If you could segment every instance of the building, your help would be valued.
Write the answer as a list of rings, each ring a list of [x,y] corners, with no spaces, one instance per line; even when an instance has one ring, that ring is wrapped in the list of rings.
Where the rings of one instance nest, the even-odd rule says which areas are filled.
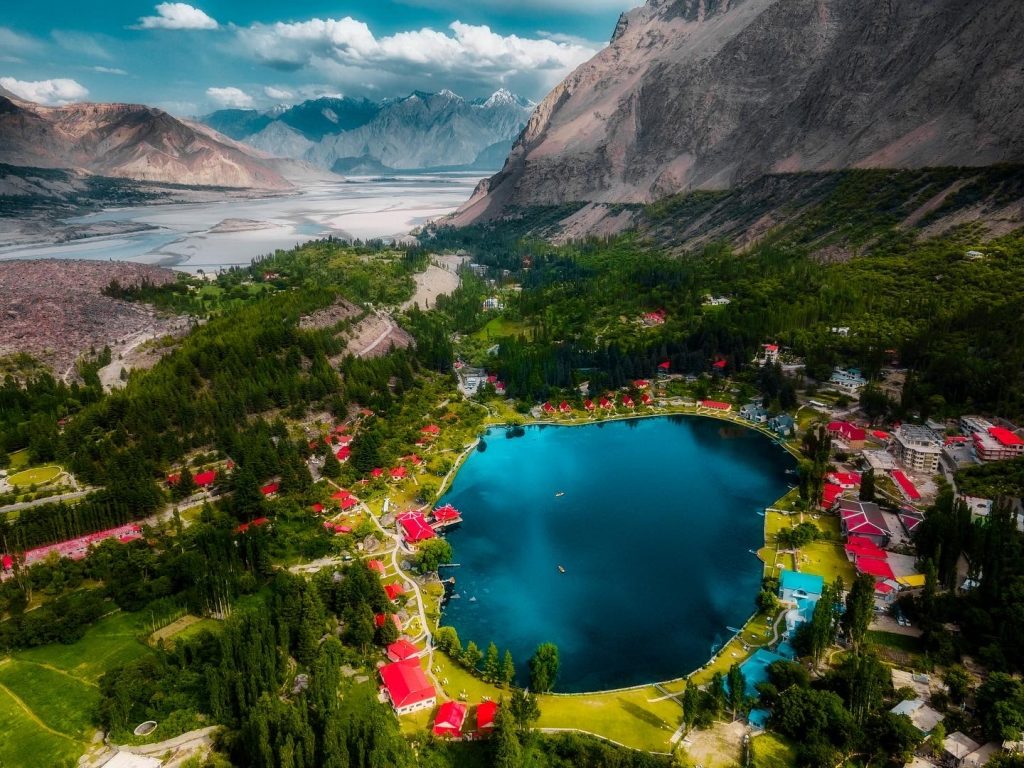
[[[703,303],[704,306],[718,307],[719,306],[725,306],[731,303],[731,299],[723,296],[714,296],[709,294],[705,296]]]
[[[977,464],[977,459],[972,441],[968,440],[967,442],[946,442],[942,449],[940,456],[940,461],[946,471],[951,475],[964,468]]]
[[[828,423],[827,427],[828,433],[832,439],[841,441],[847,445],[851,450],[859,450],[863,448],[867,438],[867,434],[866,430],[849,422],[843,422],[836,421]]]
[[[891,533],[879,506],[875,503],[844,499],[839,502],[839,514],[841,521],[842,532],[844,536],[859,536],[869,539],[880,547],[886,546],[890,539]]]
[[[973,433],[972,440],[977,457],[981,462],[1000,461],[1007,460],[1024,456],[1024,439],[1012,431],[1003,427],[991,426],[986,431]]]
[[[853,490],[859,488],[861,481],[861,476],[855,472],[833,472],[828,474],[826,478],[828,482],[839,486],[844,490]]]
[[[392,662],[399,662],[414,658],[418,658],[421,653],[420,649],[414,644],[408,640],[403,638],[391,644],[387,648],[387,657]]]
[[[767,425],[774,433],[783,438],[788,438],[794,436],[796,432],[796,424],[793,418],[788,414],[781,414],[770,419]]]
[[[776,344],[763,344],[761,348],[762,352],[761,358],[765,365],[774,365],[779,362],[780,352],[779,346]]]
[[[717,401],[707,400],[699,401],[699,407],[720,412],[727,413],[732,410],[732,404]]]
[[[926,704],[924,700],[919,699],[904,700],[890,710],[891,714],[906,716],[923,735],[929,735],[938,723],[944,720],[944,716]]]
[[[431,708],[436,704],[436,690],[429,682],[421,667],[418,659],[407,660],[391,663],[380,668],[380,674],[383,684],[382,691],[396,712],[400,716]]]
[[[495,726],[495,721],[499,706],[494,701],[484,701],[477,707],[476,714],[476,729],[477,737],[484,736],[492,732]]]
[[[441,705],[436,715],[432,731],[435,736],[450,738],[456,738],[460,736],[468,710],[467,705],[459,702],[449,701]]]
[[[928,427],[919,425],[902,424],[893,435],[890,449],[899,462],[905,467],[912,470],[932,474],[938,472],[938,463],[943,449],[943,440],[939,435]]]
[[[401,527],[403,536],[406,543],[413,544],[437,537],[436,533],[426,520],[424,516],[421,512],[413,511],[409,511],[398,517],[398,522]]]
[[[969,755],[979,749],[980,745],[961,732],[957,731],[948,736],[943,742],[943,756],[946,763],[957,768],[964,764],[964,759]]]
[[[781,575],[779,597],[782,602],[795,604],[797,600],[810,598],[816,601],[820,598],[824,585],[824,580],[822,576],[788,570],[784,570]]]
[[[740,417],[755,424],[765,424],[768,420],[768,413],[766,409],[759,404],[755,403],[750,403],[741,407],[739,413]]]
[[[922,499],[922,495],[913,482],[900,470],[892,470],[891,477],[906,500],[912,503],[918,502]]]
[[[994,425],[989,421],[979,416],[972,416],[968,415],[960,418],[959,426],[962,433],[969,436],[979,432],[986,432]]]
[[[829,380],[829,385],[843,393],[849,395],[857,395],[869,382],[863,377],[858,369],[844,369],[836,367]]]

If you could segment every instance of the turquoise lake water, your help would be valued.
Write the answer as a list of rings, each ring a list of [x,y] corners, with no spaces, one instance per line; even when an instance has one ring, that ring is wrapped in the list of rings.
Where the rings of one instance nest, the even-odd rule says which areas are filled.
[[[556,691],[575,692],[615,688],[679,677],[704,664],[715,647],[752,614],[763,568],[752,551],[763,546],[763,510],[787,491],[795,461],[783,448],[753,430],[701,417],[663,417],[572,427],[530,427],[522,438],[506,438],[504,430],[492,430],[485,439],[486,450],[476,452],[465,462],[444,500],[462,510],[464,522],[447,534],[460,567],[443,570],[443,576],[455,575],[457,599],[449,600],[441,623],[455,626],[464,645],[473,640],[484,650],[490,641],[514,654],[521,684],[527,681],[526,662],[540,642],[554,642],[560,649],[561,669]]]

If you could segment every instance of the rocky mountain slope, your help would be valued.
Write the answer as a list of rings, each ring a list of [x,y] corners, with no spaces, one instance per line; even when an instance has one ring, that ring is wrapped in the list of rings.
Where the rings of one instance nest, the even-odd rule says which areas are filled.
[[[78,169],[102,176],[194,186],[212,186],[266,190],[287,190],[292,185],[257,154],[206,128],[200,130],[160,110],[139,105],[117,104],[77,104],[47,108],[2,91],[0,95],[0,162],[14,166]]]
[[[434,94],[415,92],[408,97],[376,103],[365,99],[325,98],[308,101],[285,110],[266,112],[225,109],[202,118],[204,123],[269,154],[303,160],[321,168],[343,172],[366,168],[406,170],[463,167],[497,168],[511,148],[512,142],[525,126],[534,105],[502,89],[487,99],[468,101],[447,90]]]
[[[457,225],[499,217],[517,208],[578,201],[645,202],[688,190],[725,190],[765,174],[875,167],[980,166],[1024,160],[1024,62],[1018,47],[1024,28],[1024,5],[1017,0],[915,0],[860,2],[845,0],[650,0],[643,6],[622,16],[609,46],[569,76],[539,105],[499,174],[484,182],[454,220]]]

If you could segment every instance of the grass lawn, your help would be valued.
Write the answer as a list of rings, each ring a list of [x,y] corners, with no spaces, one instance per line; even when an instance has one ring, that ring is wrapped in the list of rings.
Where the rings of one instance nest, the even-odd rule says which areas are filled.
[[[59,476],[63,471],[60,467],[54,466],[48,466],[23,470],[7,478],[11,485],[19,486],[40,485],[51,482]]]
[[[84,752],[85,747],[74,739],[42,728],[5,690],[0,690],[0,738],[0,766],[47,766],[71,764]]]
[[[517,337],[522,334],[529,338],[531,335],[531,329],[524,323],[507,320],[501,317],[495,317],[488,322],[475,336],[482,340],[487,340],[511,337]]]
[[[818,541],[800,549],[800,571],[823,576],[828,582],[832,582],[838,577],[842,577],[846,585],[851,585],[857,573],[849,561],[841,544],[827,541]]]
[[[899,634],[880,631],[869,631],[865,634],[867,638],[871,643],[895,649],[909,653],[916,654],[921,653],[923,649],[921,639],[916,637]]]
[[[95,729],[91,717],[100,698],[98,689],[58,671],[16,659],[0,664],[0,684],[20,699],[47,726],[51,729],[81,741],[88,741]]]
[[[640,750],[664,752],[670,751],[669,740],[680,722],[682,713],[680,706],[671,700],[649,701],[663,696],[654,687],[620,692],[577,696],[539,696],[541,717],[537,727],[575,729],[591,732]]]
[[[151,652],[144,643],[138,640],[139,636],[147,633],[146,623],[147,617],[142,615],[118,612],[102,620],[88,629],[82,640],[70,645],[56,644],[20,651],[13,656],[17,659],[54,667],[84,681],[95,683],[108,670]]]
[[[9,466],[11,470],[19,470],[28,466],[29,462],[29,453],[27,449],[23,449],[9,454]]]
[[[770,733],[764,733],[751,740],[752,764],[753,768],[788,768],[796,763],[792,747],[783,741],[777,735]]]

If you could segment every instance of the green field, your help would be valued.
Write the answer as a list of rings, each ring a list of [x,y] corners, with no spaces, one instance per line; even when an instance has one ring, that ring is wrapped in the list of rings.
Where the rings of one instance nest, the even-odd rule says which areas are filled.
[[[92,719],[99,697],[98,680],[106,671],[151,652],[137,637],[145,633],[146,616],[118,612],[106,618],[89,629],[80,642],[69,645],[56,644],[17,652],[12,656],[0,660],[0,762],[1,768],[41,767],[73,765],[78,756],[84,753],[95,729]]]
[[[11,485],[18,486],[41,485],[51,482],[57,478],[63,471],[60,467],[54,466],[41,467],[29,469],[18,472],[7,479]]]
[[[23,449],[9,454],[9,464],[11,470],[19,470],[28,466],[29,462],[29,454],[27,449]]]

